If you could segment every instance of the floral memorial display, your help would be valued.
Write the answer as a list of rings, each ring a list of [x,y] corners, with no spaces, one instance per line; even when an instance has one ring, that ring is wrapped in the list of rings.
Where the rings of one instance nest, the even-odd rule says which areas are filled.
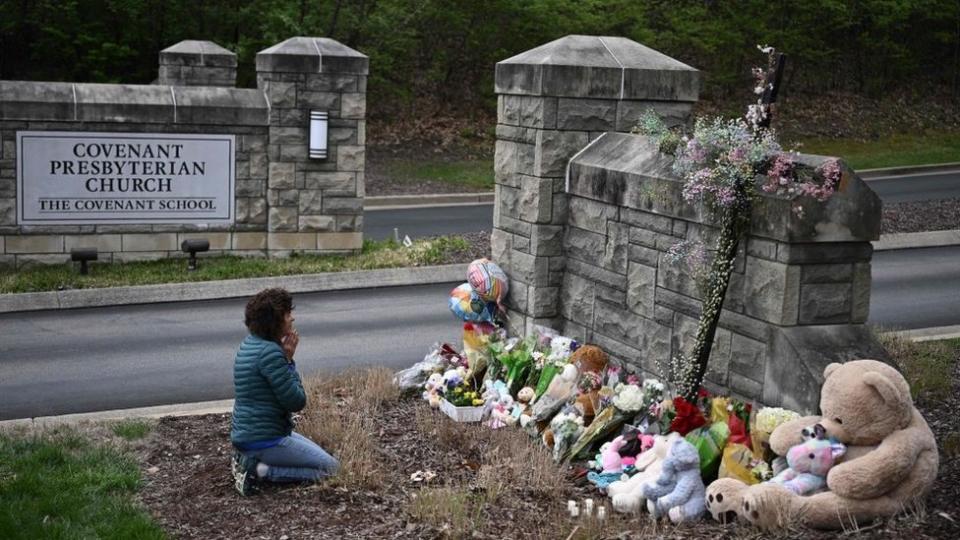
[[[771,112],[770,103],[776,93],[776,74],[782,71],[782,57],[772,47],[759,47],[768,57],[768,66],[754,69],[757,103],[750,105],[744,118],[730,119],[699,117],[688,134],[669,129],[661,118],[650,109],[642,118],[636,131],[653,139],[662,153],[673,156],[672,170],[683,182],[682,196],[686,202],[697,205],[708,213],[720,231],[710,254],[702,243],[688,240],[674,245],[668,252],[668,261],[686,265],[703,295],[703,307],[691,353],[675,355],[661,371],[670,383],[676,385],[685,399],[692,401],[705,376],[716,331],[740,242],[749,227],[759,188],[764,192],[791,199],[793,211],[801,216],[808,204],[822,204],[832,197],[841,181],[841,164],[835,159],[828,160],[814,169],[799,163],[796,152],[784,152],[774,131],[769,128]]]
[[[683,181],[683,197],[712,213],[720,230],[714,250],[688,240],[672,247],[666,257],[669,262],[686,264],[704,292],[703,308],[691,354],[675,356],[664,365],[657,364],[659,379],[610,357],[600,347],[563,336],[558,330],[535,325],[526,337],[508,335],[499,324],[506,319],[503,302],[509,280],[496,264],[484,258],[469,264],[467,282],[451,291],[450,309],[464,324],[462,350],[449,344],[438,345],[422,361],[396,375],[399,386],[417,389],[430,406],[451,409],[469,408],[477,414],[446,414],[459,421],[476,421],[491,429],[522,429],[534,444],[542,444],[556,462],[593,486],[621,514],[645,513],[680,524],[709,515],[724,524],[738,517],[763,528],[781,527],[796,520],[814,528],[836,529],[847,523],[894,515],[925,495],[936,477],[938,457],[934,436],[912,402],[909,386],[897,370],[876,360],[859,360],[826,366],[820,406],[824,416],[808,416],[708,392],[702,384],[739,241],[749,225],[756,190],[790,198],[793,213],[831,198],[841,182],[841,168],[833,159],[814,169],[798,164],[790,153],[783,152],[768,124],[769,104],[762,100],[738,120],[698,119],[689,136],[668,129],[654,113],[644,116],[639,130],[656,141],[662,152],[673,155],[673,170]],[[769,70],[758,70],[758,95],[769,91]]]

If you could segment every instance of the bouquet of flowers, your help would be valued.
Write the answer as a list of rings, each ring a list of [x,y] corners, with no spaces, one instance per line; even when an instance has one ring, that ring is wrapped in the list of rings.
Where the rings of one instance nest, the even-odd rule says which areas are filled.
[[[526,341],[518,341],[513,347],[500,356],[500,360],[506,371],[504,377],[510,394],[514,396],[526,383],[533,365],[532,347]]]
[[[677,396],[672,400],[673,410],[673,416],[670,422],[667,432],[676,432],[683,436],[692,431],[706,424],[706,420],[701,409],[694,404],[690,403],[681,396]]]
[[[444,398],[453,405],[457,407],[466,407],[481,406],[485,403],[480,394],[467,383],[463,382],[449,390],[444,394]]]
[[[559,463],[564,459],[571,444],[579,439],[584,431],[583,418],[574,412],[556,414],[550,424],[554,439],[553,456],[554,460]]]
[[[773,457],[772,451],[769,447],[769,438],[775,428],[784,423],[800,418],[798,413],[786,409],[775,407],[767,407],[762,409],[754,416],[752,425],[750,430],[754,457],[769,462]]]
[[[539,378],[535,387],[536,395],[538,398],[545,393],[554,377],[562,371],[564,366],[569,360],[570,356],[578,347],[577,342],[569,338],[561,336],[555,336],[549,342],[550,350],[542,360],[541,373]]]
[[[579,438],[561,458],[565,461],[574,459],[582,453],[588,450],[598,442],[620,428],[640,411],[649,408],[656,395],[656,381],[652,380],[649,386],[643,387],[633,384],[619,384],[614,390],[614,395],[611,401],[611,406],[604,408],[594,419],[590,425]]]

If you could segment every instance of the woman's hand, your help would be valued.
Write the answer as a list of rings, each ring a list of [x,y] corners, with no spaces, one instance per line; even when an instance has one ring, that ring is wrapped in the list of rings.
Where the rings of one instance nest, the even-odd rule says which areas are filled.
[[[293,361],[295,352],[299,342],[299,335],[297,329],[292,329],[291,331],[284,335],[281,340],[281,344],[288,361]]]

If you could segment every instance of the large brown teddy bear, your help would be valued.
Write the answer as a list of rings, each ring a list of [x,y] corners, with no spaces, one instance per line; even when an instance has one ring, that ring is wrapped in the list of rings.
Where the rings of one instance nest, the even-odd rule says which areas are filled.
[[[802,442],[801,430],[818,423],[825,427],[827,434],[848,446],[847,454],[827,474],[828,491],[808,496],[796,495],[779,485],[767,483],[747,487],[738,481],[727,478],[715,481],[707,491],[707,507],[717,518],[734,510],[739,516],[762,528],[782,527],[794,521],[816,529],[850,528],[876,519],[894,515],[921,502],[932,487],[937,474],[939,461],[935,439],[925,420],[913,405],[908,384],[900,373],[889,365],[873,360],[859,360],[841,364],[829,364],[825,370],[820,405],[823,416],[808,416],[781,425],[771,434],[770,446],[779,455],[785,455],[791,447]]]

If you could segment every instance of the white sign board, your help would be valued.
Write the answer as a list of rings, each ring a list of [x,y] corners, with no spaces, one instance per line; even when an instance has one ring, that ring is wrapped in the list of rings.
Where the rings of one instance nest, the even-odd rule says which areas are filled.
[[[59,132],[38,132],[24,131],[17,133],[18,224],[25,225],[141,224],[158,223],[207,224],[234,223],[234,169],[235,139],[233,135]]]

